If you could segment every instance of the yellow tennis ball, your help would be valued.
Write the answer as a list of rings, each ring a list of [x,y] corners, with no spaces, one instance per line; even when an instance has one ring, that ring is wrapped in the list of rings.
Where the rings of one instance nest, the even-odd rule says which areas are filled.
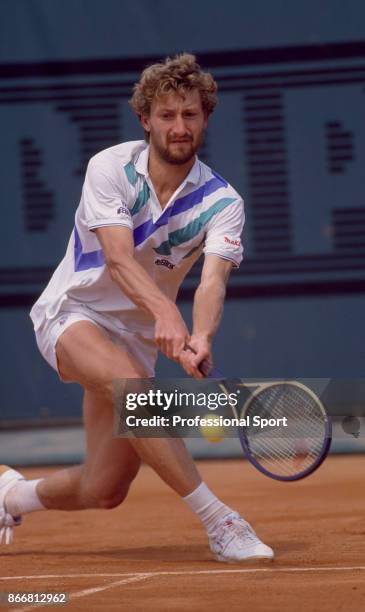
[[[202,435],[206,440],[212,443],[219,443],[224,439],[225,435],[225,431],[223,426],[216,424],[210,423],[215,419],[220,418],[213,413],[208,413],[201,417],[200,424],[199,428]],[[207,424],[203,424],[205,420]]]

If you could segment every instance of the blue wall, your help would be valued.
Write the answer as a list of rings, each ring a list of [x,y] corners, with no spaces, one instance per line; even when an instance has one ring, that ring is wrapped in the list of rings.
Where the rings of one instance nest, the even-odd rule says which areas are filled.
[[[232,275],[224,319],[216,341],[216,359],[228,374],[252,377],[301,377],[362,378],[365,357],[362,319],[365,291],[365,208],[363,182],[365,151],[364,119],[365,43],[362,39],[365,6],[357,2],[294,2],[192,2],[138,1],[134,3],[79,1],[56,3],[38,0],[16,1],[0,5],[0,127],[2,136],[0,193],[3,216],[3,229],[0,250],[0,316],[2,383],[1,417],[6,421],[18,418],[70,417],[79,414],[80,391],[75,385],[62,385],[37,352],[28,315],[29,306],[42,289],[63,254],[71,230],[87,161],[99,149],[142,135],[128,105],[132,85],[147,62],[185,49],[197,53],[200,63],[217,77],[221,101],[211,121],[201,156],[244,195],[248,222],[244,231],[245,259],[240,270]],[[181,308],[189,321],[191,298],[199,274],[199,266],[183,286]],[[176,375],[178,367],[162,358],[159,363],[159,375]]]

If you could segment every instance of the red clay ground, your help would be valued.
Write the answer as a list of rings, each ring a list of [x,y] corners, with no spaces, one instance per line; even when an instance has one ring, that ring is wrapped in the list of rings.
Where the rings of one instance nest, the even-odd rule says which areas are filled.
[[[243,460],[199,462],[199,466],[204,478],[211,488],[228,503],[239,510],[254,526],[263,540],[275,549],[275,562],[227,565],[214,561],[208,548],[205,534],[198,521],[176,495],[167,488],[148,467],[143,467],[125,503],[113,511],[88,511],[77,513],[54,512],[30,515],[15,533],[15,545],[0,550],[1,577],[0,592],[68,591],[71,602],[64,608],[52,606],[47,609],[66,609],[72,611],[167,611],[244,610],[248,612],[357,611],[365,610],[365,456],[329,457],[317,473],[298,483],[278,483],[262,476]],[[24,469],[26,477],[40,477],[52,469]],[[37,609],[25,604],[19,604],[8,609],[22,611]]]

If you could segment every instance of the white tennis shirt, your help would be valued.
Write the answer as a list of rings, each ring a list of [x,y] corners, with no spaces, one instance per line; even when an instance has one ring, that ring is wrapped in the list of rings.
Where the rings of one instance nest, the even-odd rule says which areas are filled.
[[[153,337],[154,319],[129,299],[112,280],[106,266],[102,249],[94,229],[105,226],[124,226],[133,230],[135,247],[135,259],[139,262],[165,295],[175,302],[179,287],[185,276],[201,253],[213,254],[231,261],[237,268],[242,260],[241,234],[244,221],[243,201],[238,193],[223,179],[197,158],[189,174],[162,210],[148,174],[149,148],[145,141],[134,141],[120,144],[99,152],[89,162],[82,191],[81,199],[75,215],[75,225],[70,238],[65,256],[55,271],[48,285],[32,308],[30,315],[37,331],[45,319],[52,319],[64,308],[82,305],[118,318],[126,329]]]

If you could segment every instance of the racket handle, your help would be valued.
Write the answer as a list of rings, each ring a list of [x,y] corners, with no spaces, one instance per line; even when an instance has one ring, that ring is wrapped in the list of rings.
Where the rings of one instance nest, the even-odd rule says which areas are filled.
[[[217,379],[224,378],[222,374],[215,368],[205,359],[198,366],[201,373],[207,378],[212,378]],[[184,348],[184,350],[190,350],[192,353],[197,354],[197,352],[190,345],[186,344]]]
[[[203,360],[199,365],[199,369],[202,374],[207,378],[211,378],[212,377],[211,374],[212,370],[214,370],[213,366],[206,360]]]

